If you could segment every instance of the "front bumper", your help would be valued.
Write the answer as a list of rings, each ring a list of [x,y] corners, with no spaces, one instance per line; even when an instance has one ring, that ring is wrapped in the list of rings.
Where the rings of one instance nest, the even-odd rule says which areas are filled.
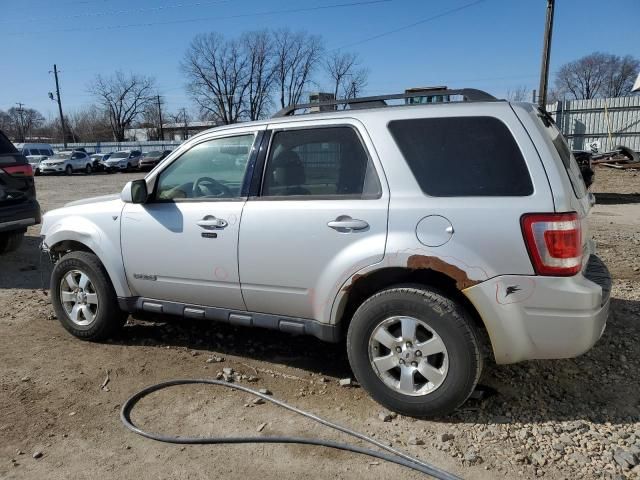
[[[589,350],[598,340],[603,333],[608,315],[611,286],[611,277],[604,263],[593,254],[582,273],[572,277],[521,276],[508,275],[500,276],[464,290],[463,292],[473,304],[483,320],[490,337],[496,362],[500,364],[514,363],[522,360],[568,358],[575,357]]]
[[[106,171],[110,171],[127,170],[128,166],[127,164],[122,165],[118,164],[105,164],[105,169]]]
[[[40,172],[43,173],[61,173],[65,172],[65,166],[64,164],[58,165],[42,165],[42,163],[39,167]]]

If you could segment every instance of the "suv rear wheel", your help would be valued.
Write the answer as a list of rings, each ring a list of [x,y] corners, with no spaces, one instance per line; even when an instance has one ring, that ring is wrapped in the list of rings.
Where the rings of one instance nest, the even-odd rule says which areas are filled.
[[[400,286],[381,291],[368,299],[358,308],[352,319],[347,336],[347,347],[350,364],[356,377],[365,390],[378,402],[390,409],[409,416],[424,417],[443,416],[453,411],[465,402],[476,386],[482,369],[482,359],[476,333],[463,308],[437,291],[414,286]]]
[[[64,328],[78,338],[89,340],[101,340],[107,338],[117,332],[126,321],[128,315],[119,309],[116,295],[106,271],[100,261],[94,254],[86,252],[73,252],[64,256],[55,266],[52,273],[50,290],[52,302],[57,316]]]

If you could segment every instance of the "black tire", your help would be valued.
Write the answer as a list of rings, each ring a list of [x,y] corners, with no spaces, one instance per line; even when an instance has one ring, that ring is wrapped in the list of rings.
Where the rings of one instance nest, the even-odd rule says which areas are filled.
[[[65,329],[78,338],[85,340],[96,341],[106,339],[118,332],[126,321],[128,314],[119,309],[116,294],[104,266],[94,254],[86,252],[72,252],[61,258],[54,267],[51,277],[50,290],[51,300],[57,317]],[[64,276],[72,270],[80,270],[86,273],[90,278],[98,298],[98,306],[94,319],[90,324],[82,326],[72,321],[62,304],[60,297],[61,283]]]
[[[73,169],[71,165],[67,165],[65,168],[65,174],[69,176],[72,175],[73,171]]]
[[[85,172],[88,176],[89,175],[93,172],[93,169],[91,165],[89,164],[87,164],[85,168]]]
[[[24,237],[24,232],[6,232],[4,233],[0,233],[0,255],[4,254],[9,253],[18,249],[21,244]]]
[[[358,308],[351,321],[347,337],[347,350],[350,364],[357,379],[364,389],[378,402],[389,409],[404,415],[416,417],[439,417],[447,415],[463,404],[472,393],[480,377],[483,362],[477,334],[470,319],[463,308],[437,291],[420,286],[411,285],[391,288],[379,292],[368,299]],[[375,371],[369,357],[369,340],[376,327],[392,316],[409,316],[427,323],[440,338],[444,344],[448,353],[448,370],[441,384],[430,393],[418,396],[404,394],[385,384]]]

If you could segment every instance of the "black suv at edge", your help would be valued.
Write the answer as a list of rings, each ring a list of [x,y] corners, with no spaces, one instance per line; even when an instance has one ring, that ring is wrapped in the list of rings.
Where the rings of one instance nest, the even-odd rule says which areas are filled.
[[[20,153],[6,136],[0,130],[0,255],[16,249],[20,244],[28,226],[41,223],[41,213],[40,206],[36,199],[36,192],[33,171],[25,156]]]

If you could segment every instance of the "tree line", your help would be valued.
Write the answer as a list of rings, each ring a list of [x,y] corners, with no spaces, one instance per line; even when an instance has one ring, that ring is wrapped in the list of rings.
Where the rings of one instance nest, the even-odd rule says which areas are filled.
[[[322,36],[282,29],[247,32],[235,38],[227,38],[217,32],[195,35],[178,66],[184,77],[186,91],[195,108],[195,116],[199,119],[225,124],[266,118],[276,110],[295,104],[306,103],[311,90],[332,93],[337,98],[354,98],[362,95],[367,85],[369,72],[354,53],[326,49]],[[160,114],[164,123],[175,123],[186,126],[192,117],[185,107],[174,112],[166,111],[153,76],[118,71],[111,75],[98,75],[86,86],[96,103],[65,116],[65,138],[70,142],[124,141],[126,129],[134,127],[146,129],[149,138],[155,140],[160,138]],[[640,66],[640,60],[628,55],[623,57],[596,52],[561,66],[555,74],[554,89],[550,92],[549,101],[565,99],[583,99],[629,95]],[[35,137],[62,138],[59,119],[46,121],[36,110],[19,106],[0,113],[0,128],[16,141]],[[506,92],[510,100],[531,101],[530,93],[524,86]]]

